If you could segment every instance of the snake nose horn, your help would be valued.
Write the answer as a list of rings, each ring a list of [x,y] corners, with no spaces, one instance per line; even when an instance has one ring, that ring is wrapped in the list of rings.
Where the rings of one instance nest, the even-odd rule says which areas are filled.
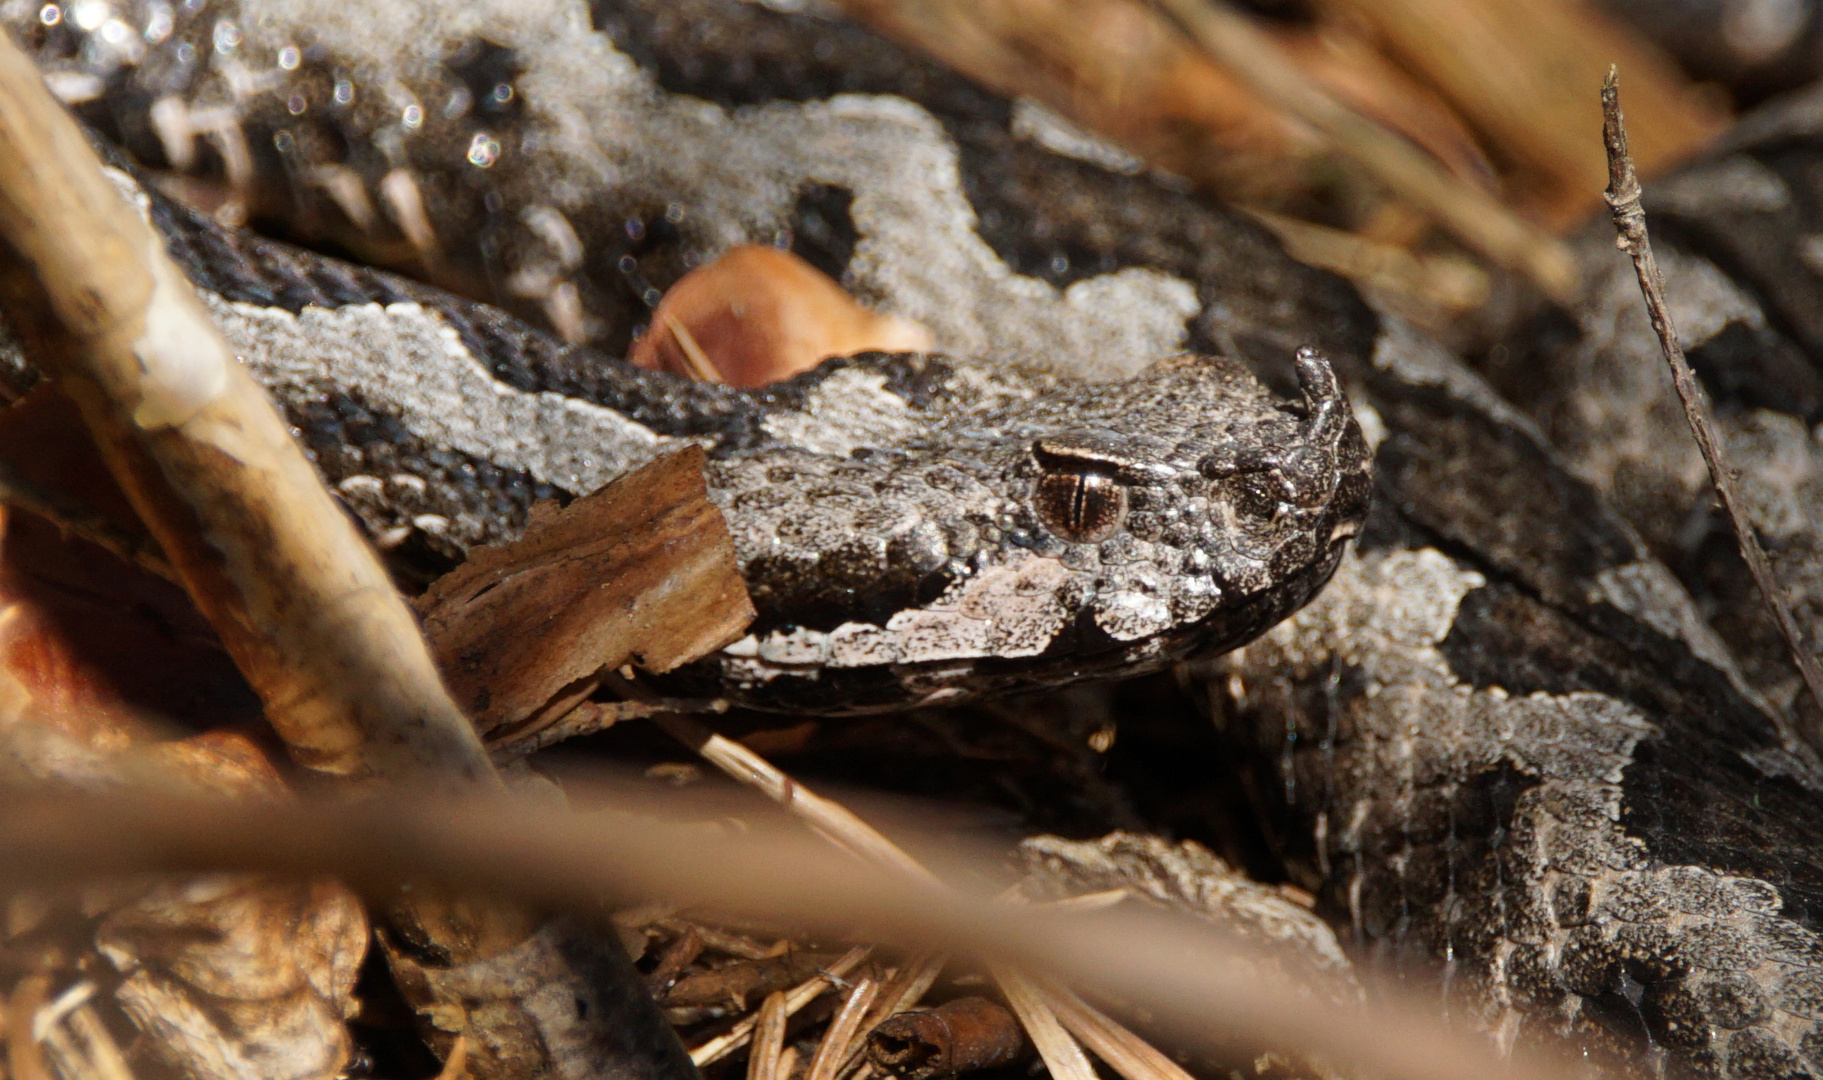
[[[1341,393],[1330,362],[1315,347],[1303,346],[1296,351],[1294,365],[1301,390],[1308,404],[1314,409],[1326,403],[1340,402]]]
[[[1339,434],[1339,429],[1347,424],[1348,411],[1337,379],[1330,363],[1316,348],[1307,346],[1297,349],[1294,364],[1306,408],[1306,424],[1314,434]]]

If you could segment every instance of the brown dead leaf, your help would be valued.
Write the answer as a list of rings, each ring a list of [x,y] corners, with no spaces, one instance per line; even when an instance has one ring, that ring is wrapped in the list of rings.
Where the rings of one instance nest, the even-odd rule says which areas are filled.
[[[790,252],[743,244],[684,276],[663,296],[647,332],[635,343],[629,359],[636,365],[739,386],[762,386],[811,368],[823,358],[865,351],[928,351],[934,343],[929,331],[916,322],[864,308],[829,277]]]
[[[523,538],[512,543],[473,550],[467,562],[432,585],[419,602],[427,637],[455,696],[484,735],[502,736],[565,691],[600,671],[631,663],[654,672],[665,672],[735,640],[754,616],[720,512],[707,501],[701,449],[693,446],[660,458],[560,510],[546,503],[535,509]]]
[[[123,975],[115,994],[119,1004],[149,1038],[147,1049],[185,1076],[210,1080],[254,1076],[301,1080],[334,1074],[345,1066],[351,1048],[343,1019],[354,1009],[353,986],[367,946],[368,923],[359,903],[346,888],[332,881],[301,884],[238,874],[171,879],[110,912],[96,931],[96,945]]]

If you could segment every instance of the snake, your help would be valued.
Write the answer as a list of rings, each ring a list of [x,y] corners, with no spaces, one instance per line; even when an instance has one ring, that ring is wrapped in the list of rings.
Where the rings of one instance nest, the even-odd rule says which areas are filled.
[[[1582,306],[1501,329],[1505,350],[1477,369],[1342,279],[1295,261],[1257,224],[1030,101],[1004,98],[816,4],[719,0],[397,4],[328,23],[294,0],[3,7],[0,14],[83,118],[145,163],[225,179],[249,215],[282,217],[293,236],[349,250],[380,232],[416,271],[488,304],[257,237],[180,209],[115,163],[242,357],[275,394],[328,480],[383,547],[447,559],[515,532],[535,499],[581,494],[679,440],[699,441],[761,614],[752,636],[712,659],[702,675],[748,705],[808,713],[864,712],[1060,685],[1173,665],[1204,687],[1218,731],[1249,764],[1262,825],[1360,961],[1405,973],[1502,1047],[1569,1044],[1596,1073],[1751,1078],[1823,1075],[1823,771],[1755,639],[1719,633],[1705,615],[1729,608],[1679,556],[1700,485],[1659,484],[1642,500],[1632,476],[1685,474],[1662,433],[1614,438],[1599,396],[1645,320],[1622,312],[1611,238],[1578,242],[1592,290]],[[770,389],[730,391],[616,365],[664,284],[737,242],[787,247],[870,303],[929,327],[937,353],[844,357]],[[1708,313],[1689,343],[1740,438],[1791,427],[1731,357],[1803,357],[1800,311],[1691,228],[1668,237],[1667,264],[1698,268],[1679,303]],[[1679,203],[1742,211],[1739,154],[1727,146],[1689,172]],[[1774,494],[1811,460],[1803,426],[1744,464]],[[1524,394],[1527,364],[1565,373],[1559,397]],[[1766,145],[1788,148],[1808,130],[1786,122]],[[1774,523],[1805,537],[1802,511]]]

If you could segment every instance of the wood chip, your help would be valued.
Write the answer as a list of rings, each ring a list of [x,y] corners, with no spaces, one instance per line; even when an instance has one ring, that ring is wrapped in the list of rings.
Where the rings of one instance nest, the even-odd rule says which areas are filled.
[[[466,563],[435,583],[418,602],[426,633],[455,697],[483,732],[498,738],[526,736],[520,725],[562,692],[603,670],[631,663],[653,672],[664,672],[737,639],[754,615],[720,511],[707,501],[701,448],[691,446],[656,460],[561,510],[541,503],[521,540],[474,550]]]

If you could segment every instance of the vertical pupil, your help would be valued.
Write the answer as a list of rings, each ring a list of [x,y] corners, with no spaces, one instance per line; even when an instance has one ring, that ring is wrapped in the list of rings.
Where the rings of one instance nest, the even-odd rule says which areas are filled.
[[[1072,469],[1047,472],[1040,477],[1034,493],[1034,507],[1048,529],[1071,541],[1091,543],[1104,539],[1117,530],[1125,517],[1127,506],[1126,490],[1119,482],[1100,473]]]

